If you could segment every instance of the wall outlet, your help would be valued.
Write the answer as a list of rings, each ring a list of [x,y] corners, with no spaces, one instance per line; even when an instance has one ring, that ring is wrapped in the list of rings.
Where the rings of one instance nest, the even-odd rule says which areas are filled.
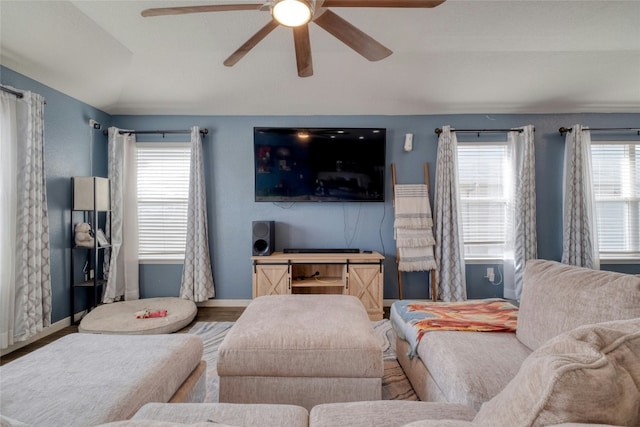
[[[493,267],[489,267],[486,269],[486,273],[485,278],[487,278],[490,282],[494,282],[495,278],[494,270]]]

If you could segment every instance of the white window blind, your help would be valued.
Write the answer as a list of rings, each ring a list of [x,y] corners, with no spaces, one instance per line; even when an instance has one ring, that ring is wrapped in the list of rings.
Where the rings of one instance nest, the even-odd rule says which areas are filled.
[[[478,142],[470,143],[458,142],[458,175],[460,195],[465,259],[503,259],[505,252],[505,244],[507,236],[507,215],[510,204],[510,193],[511,173],[509,163],[509,151],[506,143],[482,143]]]
[[[640,142],[598,141],[591,143],[594,197],[596,205],[599,250],[601,259],[640,259]]]
[[[183,260],[186,240],[187,216],[190,163],[190,144],[150,143],[137,143],[137,187],[138,209],[139,247],[139,260],[153,261]]]

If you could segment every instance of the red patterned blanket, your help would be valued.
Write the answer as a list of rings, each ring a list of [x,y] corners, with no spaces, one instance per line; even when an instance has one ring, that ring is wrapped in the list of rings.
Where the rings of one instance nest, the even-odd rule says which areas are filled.
[[[457,302],[432,302],[398,301],[392,305],[392,321],[403,338],[409,342],[413,353],[423,335],[430,331],[464,331],[487,332],[515,332],[517,324],[518,307],[507,301],[502,299],[486,299]]]

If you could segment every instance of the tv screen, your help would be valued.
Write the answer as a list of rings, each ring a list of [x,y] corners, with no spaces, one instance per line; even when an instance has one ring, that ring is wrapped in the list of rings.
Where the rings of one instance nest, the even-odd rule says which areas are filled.
[[[282,128],[254,127],[255,186],[255,202],[384,202],[384,184],[386,129],[382,128]]]

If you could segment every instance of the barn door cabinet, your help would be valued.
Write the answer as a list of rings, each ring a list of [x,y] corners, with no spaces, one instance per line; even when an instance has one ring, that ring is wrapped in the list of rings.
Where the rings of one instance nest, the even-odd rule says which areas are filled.
[[[276,252],[268,256],[255,256],[251,258],[253,265],[253,298],[268,295],[299,294],[343,294],[355,296],[362,302],[371,320],[381,320],[383,316],[383,267],[384,257],[377,252],[367,253],[309,253],[297,254]]]

